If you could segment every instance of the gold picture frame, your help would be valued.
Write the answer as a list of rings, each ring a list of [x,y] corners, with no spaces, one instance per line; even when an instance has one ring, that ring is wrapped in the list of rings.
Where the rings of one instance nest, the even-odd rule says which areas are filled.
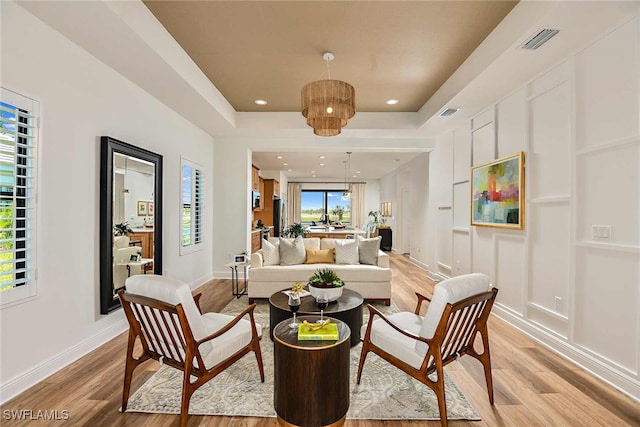
[[[382,202],[380,211],[382,217],[391,217],[392,215],[392,203],[390,202]]]
[[[524,229],[525,208],[524,185],[524,152],[519,152],[471,168],[471,225],[515,229]]]
[[[148,214],[148,202],[146,201],[138,201],[137,204],[137,215],[140,216],[147,216]]]

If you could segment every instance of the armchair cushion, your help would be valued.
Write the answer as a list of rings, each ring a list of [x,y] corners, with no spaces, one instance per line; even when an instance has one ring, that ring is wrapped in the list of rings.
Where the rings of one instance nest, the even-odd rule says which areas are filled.
[[[120,249],[126,248],[129,246],[129,242],[130,240],[128,236],[120,235],[122,236],[115,236],[113,240],[113,245],[115,248]]]
[[[251,322],[246,319],[242,319],[231,329],[220,336],[211,340],[210,343],[214,349],[204,356],[205,369],[209,369],[233,355],[237,351],[250,343],[252,339]],[[220,329],[233,320],[234,316],[217,313],[205,313],[202,316],[206,329],[212,333]],[[256,322],[257,335],[261,337],[261,325]]]
[[[419,355],[414,349],[416,345],[419,341],[410,338],[396,331],[388,324],[384,320],[377,318],[372,325],[370,338],[371,342],[393,356],[404,361],[416,369],[420,368],[425,355]],[[410,312],[401,312],[387,316],[388,320],[401,329],[418,336],[423,321],[422,317]],[[366,333],[367,323],[361,327],[361,336],[364,337]]]
[[[418,335],[425,338],[432,338],[435,332],[445,308],[448,303],[454,303],[476,294],[490,290],[491,286],[489,277],[480,273],[474,273],[465,275],[454,277],[441,282],[435,286],[433,296],[427,310]],[[420,355],[424,356],[428,350],[428,344],[416,340],[415,349]]]

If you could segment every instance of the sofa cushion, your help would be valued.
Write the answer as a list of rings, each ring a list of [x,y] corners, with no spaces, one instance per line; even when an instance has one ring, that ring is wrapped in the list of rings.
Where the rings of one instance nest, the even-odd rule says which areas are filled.
[[[276,265],[280,265],[280,256],[279,252],[280,248],[280,244],[279,239],[272,243],[270,240],[263,239],[262,243],[262,247],[263,265],[265,266]]]
[[[280,238],[279,251],[281,265],[295,265],[304,263],[306,258],[305,248],[302,237],[300,235],[291,241],[284,238]]]
[[[356,264],[357,265],[337,264],[299,264],[285,267],[281,266],[271,266],[249,270],[250,279],[250,283],[261,282],[283,282],[292,283],[299,281],[306,283],[309,279],[318,269],[325,268],[331,268],[347,285],[351,282],[390,282],[392,277],[391,270],[387,268],[381,268],[376,266]]]
[[[330,263],[334,263],[335,252],[333,248],[328,249],[321,249],[317,250],[311,249],[305,249],[306,253],[306,259],[305,264]]]
[[[302,238],[303,242],[305,248],[314,249],[325,249],[320,247],[320,238],[316,237],[312,237],[310,238]],[[268,241],[269,240],[272,244],[276,241],[280,241],[282,239],[291,242],[295,239],[292,238],[274,237],[269,237]]]
[[[455,303],[471,296],[490,290],[491,286],[489,277],[480,273],[473,273],[451,278],[439,283],[434,287],[434,291],[422,324],[419,335],[426,338],[432,338],[436,330],[447,303]],[[428,349],[428,345],[417,340],[415,349],[419,354],[424,355]]]
[[[358,236],[358,245],[359,261],[361,264],[378,265],[378,254],[380,247],[381,237],[379,236],[374,238],[366,239]]]
[[[359,264],[358,245],[358,241],[354,239],[336,239],[335,243],[336,243],[335,251],[336,255],[336,264]]]

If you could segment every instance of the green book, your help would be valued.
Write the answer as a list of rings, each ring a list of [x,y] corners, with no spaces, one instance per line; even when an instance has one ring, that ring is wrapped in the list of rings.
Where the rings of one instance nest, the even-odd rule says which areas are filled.
[[[298,329],[298,340],[339,340],[338,327],[336,323],[330,323],[317,330],[311,331],[309,329],[309,325],[301,323]]]

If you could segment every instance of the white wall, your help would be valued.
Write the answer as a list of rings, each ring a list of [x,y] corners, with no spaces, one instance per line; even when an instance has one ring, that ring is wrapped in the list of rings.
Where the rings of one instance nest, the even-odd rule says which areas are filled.
[[[427,213],[429,197],[427,189],[429,178],[429,163],[430,153],[424,153],[380,179],[380,202],[392,202],[392,216],[385,220],[392,230],[392,248],[394,252],[403,253],[409,253],[413,262],[426,268],[426,261],[425,257],[428,244],[423,238],[428,232]],[[380,209],[379,204],[376,210]]]
[[[12,2],[3,1],[1,17],[2,86],[41,102],[39,201],[37,209],[37,298],[24,303],[4,308],[0,311],[2,344],[0,373],[1,391],[0,401],[4,401],[126,329],[126,323],[121,309],[107,316],[99,315],[99,136],[108,135],[160,154],[164,156],[164,244],[163,263],[167,274],[196,285],[211,277],[213,221],[205,214],[205,249],[188,256],[179,257],[179,207],[180,155],[199,160],[205,167],[207,211],[212,205],[213,139],[139,88]]]
[[[432,273],[457,275],[472,271],[487,273],[500,290],[495,313],[529,333],[550,347],[600,376],[634,397],[640,398],[640,25],[637,16],[611,31],[546,73],[485,110],[471,121],[469,130],[453,129],[442,135],[431,157],[427,240],[432,241],[425,261]],[[525,230],[510,230],[469,226],[469,166],[518,152],[525,151]],[[607,242],[592,237],[592,225],[611,226],[611,238]],[[453,210],[453,227],[442,217],[450,202]],[[445,259],[453,259],[453,271],[446,274],[441,265]],[[452,248],[442,244],[441,239],[453,240]]]

